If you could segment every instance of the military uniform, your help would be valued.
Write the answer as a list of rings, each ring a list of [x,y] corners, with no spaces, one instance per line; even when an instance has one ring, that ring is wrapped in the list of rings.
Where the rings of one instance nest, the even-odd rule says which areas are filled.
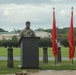
[[[35,37],[35,34],[33,30],[29,29],[25,29],[27,28],[23,29],[20,33],[20,37]]]

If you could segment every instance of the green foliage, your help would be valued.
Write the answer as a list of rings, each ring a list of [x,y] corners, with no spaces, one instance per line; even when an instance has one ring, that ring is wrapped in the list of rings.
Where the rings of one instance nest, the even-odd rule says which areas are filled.
[[[68,40],[68,36],[69,35],[65,34],[61,36],[60,39],[61,43],[64,47],[68,47],[69,45]]]
[[[13,36],[11,42],[12,40],[12,46],[15,47],[19,47],[19,39],[15,36]]]
[[[51,33],[52,31],[52,29],[47,29],[43,31]]]
[[[64,47],[68,47],[69,45],[69,44],[67,39],[63,39],[62,38],[61,43]]]
[[[63,47],[68,47],[69,43],[68,45],[68,37],[69,27],[67,28],[61,28],[63,29],[57,28],[57,37],[60,38],[61,45],[65,46]],[[15,36],[13,36],[11,40],[7,40],[3,39],[4,40],[0,41],[0,46],[6,46],[4,47],[9,46],[19,47],[19,39]],[[39,44],[40,47],[52,47],[52,43],[51,38],[41,38]],[[40,29],[36,29],[36,31],[43,31],[47,32],[52,33],[52,29],[48,29],[38,28]],[[74,33],[75,43],[76,45],[76,28],[74,28]],[[16,32],[20,32],[19,28],[18,30],[13,30]],[[4,30],[0,28],[1,31],[6,31]]]
[[[7,40],[6,39],[0,40],[0,46],[8,47],[7,46],[19,47],[19,39],[15,36],[13,36],[11,40],[9,40],[11,39]]]
[[[52,47],[52,45],[51,38],[41,38],[39,44],[40,47]]]
[[[65,28],[61,29],[57,28],[57,34],[63,34],[63,35],[68,33],[69,28]]]
[[[44,29],[43,28],[39,28],[34,31],[44,31]]]
[[[1,41],[0,46],[8,47],[7,46],[19,47],[19,39],[15,36],[13,36],[11,40],[7,40],[3,39],[4,40],[0,41],[0,43]],[[52,45],[51,38],[41,38],[39,44],[40,47],[52,47]]]

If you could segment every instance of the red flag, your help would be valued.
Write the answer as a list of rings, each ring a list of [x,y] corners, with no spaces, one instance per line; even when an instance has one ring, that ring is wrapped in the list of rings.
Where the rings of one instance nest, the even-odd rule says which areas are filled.
[[[56,29],[56,24],[55,15],[55,11],[53,9],[53,22],[52,35],[52,51],[54,55],[54,56],[56,59],[58,55],[58,51],[57,42]]]
[[[69,59],[73,59],[74,57],[75,47],[74,42],[74,38],[73,25],[73,9],[71,13],[71,18],[70,27],[68,39],[69,45]]]

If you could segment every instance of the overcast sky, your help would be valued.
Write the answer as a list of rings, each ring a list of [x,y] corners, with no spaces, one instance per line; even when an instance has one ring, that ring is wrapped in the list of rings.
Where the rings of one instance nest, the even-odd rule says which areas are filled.
[[[52,8],[55,7],[56,15],[56,23],[57,27],[61,28],[65,27],[69,27],[70,22],[70,18],[71,8],[73,5],[74,9],[74,27],[76,27],[76,0],[0,0],[0,28],[2,28],[6,30],[11,31],[14,29],[12,28],[19,29],[23,29],[25,27],[25,23],[26,21],[30,21],[31,23],[31,28],[33,29],[42,28],[46,29],[48,28],[52,28],[52,12],[53,12]]]

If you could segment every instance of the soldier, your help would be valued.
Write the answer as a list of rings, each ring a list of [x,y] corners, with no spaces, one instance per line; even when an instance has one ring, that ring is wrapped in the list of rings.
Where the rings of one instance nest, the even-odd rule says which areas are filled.
[[[30,28],[30,22],[28,21],[27,20],[25,29],[23,29],[20,33],[20,37],[35,37],[35,34],[33,30],[31,29]]]

